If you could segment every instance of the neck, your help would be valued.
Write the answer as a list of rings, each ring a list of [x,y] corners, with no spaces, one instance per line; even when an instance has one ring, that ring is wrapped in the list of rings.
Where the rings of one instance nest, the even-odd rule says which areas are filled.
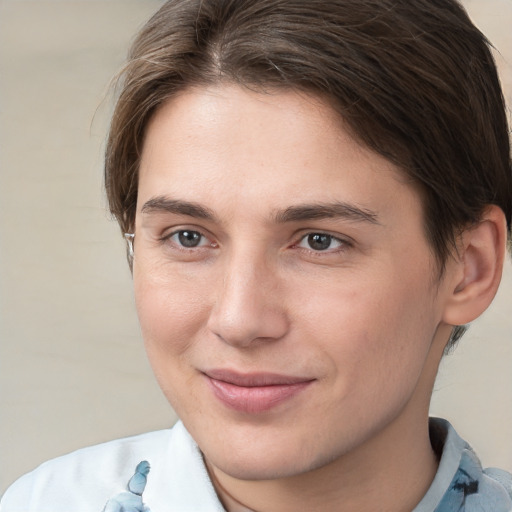
[[[409,512],[419,503],[431,484],[437,470],[438,462],[430,444],[428,425],[428,414],[418,415],[418,411],[406,411],[376,436],[359,448],[320,468],[294,476],[274,480],[252,481],[235,479],[207,462],[208,469],[219,497],[228,512],[263,511],[275,511],[284,512],[300,510],[344,511],[359,510],[378,510],[382,512]]]

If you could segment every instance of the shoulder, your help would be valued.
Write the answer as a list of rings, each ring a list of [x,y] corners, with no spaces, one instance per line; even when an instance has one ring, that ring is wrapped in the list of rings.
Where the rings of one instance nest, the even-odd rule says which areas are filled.
[[[170,503],[187,503],[186,507],[179,510],[194,510],[190,506],[206,507],[202,510],[218,510],[216,496],[203,463],[200,450],[179,421],[173,428],[121,439],[82,449],[47,462],[18,480],[7,490],[0,504],[0,512],[90,512],[102,512],[107,502],[126,492],[128,483],[141,462],[148,461],[149,468],[143,498],[149,509],[158,510],[160,501],[166,503],[165,511]]]
[[[440,458],[439,468],[431,487],[414,512],[425,512],[429,511],[444,512],[455,510],[464,510],[468,512],[512,512],[512,475],[505,471],[493,468],[483,469],[479,459],[469,444],[460,437],[447,421],[435,418],[431,420],[430,431],[433,447]]]
[[[478,458],[472,449],[468,446],[462,452],[458,469],[441,504],[440,512],[444,510],[452,510],[454,506],[463,506],[465,511],[472,512],[512,512],[512,475],[505,471],[495,468],[483,469]]]
[[[19,479],[8,489],[2,499],[0,508],[1,512],[35,511],[39,512],[60,510],[59,504],[70,503],[70,499],[81,504],[77,512],[88,510],[102,510],[109,495],[120,487],[122,477],[127,475],[125,485],[135,467],[142,459],[153,458],[164,447],[168,445],[173,434],[171,429],[121,439],[78,450],[69,454],[50,460]]]

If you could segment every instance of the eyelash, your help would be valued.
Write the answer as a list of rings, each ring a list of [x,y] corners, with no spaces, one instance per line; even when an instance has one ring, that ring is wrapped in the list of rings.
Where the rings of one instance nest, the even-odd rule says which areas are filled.
[[[332,254],[336,254],[345,251],[353,245],[349,240],[341,238],[331,234],[320,231],[311,231],[301,236],[301,237],[298,243],[294,244],[294,247],[297,247],[317,256]],[[324,249],[315,249],[310,246],[308,247],[301,247],[301,244],[305,241],[312,242],[311,238],[315,237],[327,238],[329,243],[328,247]],[[337,244],[337,247],[331,248],[333,242]]]
[[[346,239],[343,239],[334,235],[320,231],[309,231],[301,236],[297,243],[292,243],[290,247],[305,251],[316,256],[328,255],[336,254],[344,251],[353,246],[352,242]],[[177,240],[173,241],[172,238],[188,233],[195,236],[199,235],[203,240],[210,240],[207,236],[199,230],[195,229],[184,229],[186,228],[173,231],[161,237],[159,241],[164,244],[170,242],[178,250],[188,252],[209,248],[218,248],[218,242],[211,242],[207,244],[200,241],[200,245],[189,247],[184,246],[183,243]],[[310,246],[308,248],[300,245],[309,239],[311,244],[313,237],[319,237],[327,240],[329,245],[324,249],[315,249]],[[334,248],[330,248],[333,242],[338,246]]]
[[[179,250],[186,251],[191,251],[207,247],[215,248],[219,245],[215,242],[210,242],[210,244],[205,244],[189,247],[187,247],[176,241],[172,241],[173,238],[180,235],[185,233],[196,234],[202,238],[208,240],[208,237],[200,231],[196,229],[179,229],[160,237],[159,241],[164,244],[171,241],[175,247]]]

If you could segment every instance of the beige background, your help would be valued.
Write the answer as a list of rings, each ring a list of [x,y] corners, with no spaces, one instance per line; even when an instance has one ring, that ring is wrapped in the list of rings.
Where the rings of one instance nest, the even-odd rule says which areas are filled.
[[[43,1],[0,0],[0,433],[0,492],[17,477],[45,460],[88,444],[171,425],[175,418],[153,380],[142,347],[133,305],[130,277],[124,255],[124,243],[106,211],[102,187],[102,146],[111,103],[102,101],[110,78],[122,63],[129,40],[146,17],[161,3],[154,0],[126,1]],[[448,417],[475,447],[486,464],[512,469],[512,269],[509,261],[500,294],[490,311],[474,325],[455,354],[444,361],[434,395],[432,413]],[[466,0],[466,4],[475,21],[499,49],[502,77],[509,99],[512,93],[512,0]]]

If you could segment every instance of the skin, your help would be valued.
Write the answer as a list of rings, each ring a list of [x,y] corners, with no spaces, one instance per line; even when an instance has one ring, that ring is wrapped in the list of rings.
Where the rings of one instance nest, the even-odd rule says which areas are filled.
[[[318,99],[293,92],[263,94],[229,85],[187,90],[160,107],[148,126],[142,155],[135,232],[134,282],[137,307],[148,356],[163,392],[201,448],[219,496],[229,510],[249,509],[270,511],[329,510],[411,511],[428,489],[438,466],[428,438],[428,407],[437,369],[453,322],[463,319],[454,312],[454,291],[465,281],[465,265],[449,259],[444,277],[438,282],[434,258],[424,234],[420,195],[391,163],[354,141],[334,112]],[[305,389],[267,411],[253,413],[234,410],[216,398],[204,373],[219,368],[243,373],[266,372],[309,379]],[[183,231],[193,232],[196,247],[183,247]],[[311,233],[323,235],[321,248],[312,244]]]

